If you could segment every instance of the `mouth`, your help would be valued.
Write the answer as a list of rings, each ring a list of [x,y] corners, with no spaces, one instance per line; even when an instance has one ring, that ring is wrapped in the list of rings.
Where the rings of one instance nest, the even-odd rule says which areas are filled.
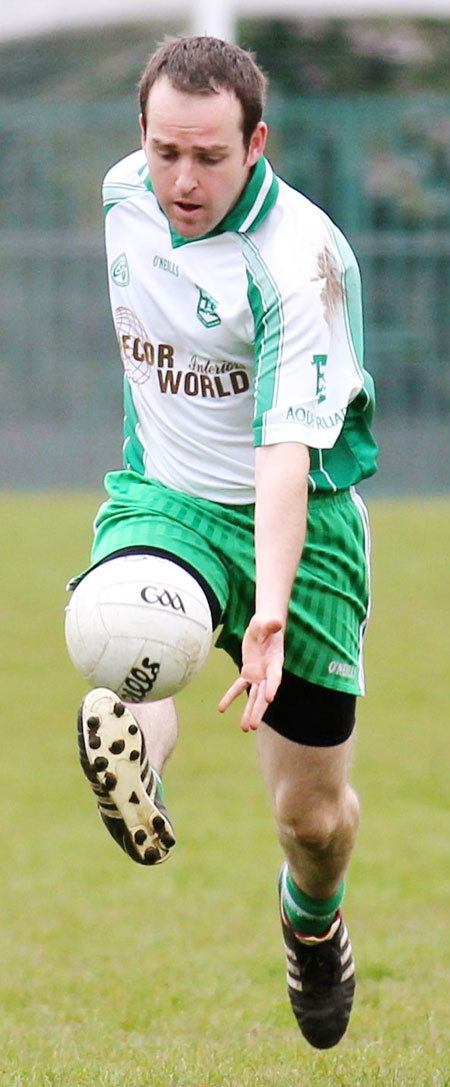
[[[201,205],[194,204],[189,202],[177,201],[175,206],[183,212],[188,214],[192,214],[196,211],[201,209]]]

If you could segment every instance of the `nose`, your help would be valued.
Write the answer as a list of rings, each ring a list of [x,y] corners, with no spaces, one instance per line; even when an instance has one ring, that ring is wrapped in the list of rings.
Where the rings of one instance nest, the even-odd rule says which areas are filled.
[[[179,159],[178,170],[175,184],[180,196],[186,196],[192,193],[197,186],[197,182],[195,174],[194,165],[190,159],[185,157]]]

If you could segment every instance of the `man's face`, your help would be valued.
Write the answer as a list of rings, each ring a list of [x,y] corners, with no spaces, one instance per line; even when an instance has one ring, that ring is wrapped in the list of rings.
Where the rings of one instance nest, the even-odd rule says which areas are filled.
[[[242,129],[242,107],[234,93],[220,87],[218,93],[202,94],[186,94],[175,89],[166,76],[161,76],[153,86],[148,97],[145,126],[141,117],[142,145],[146,154],[155,195],[175,231],[185,239],[195,239],[212,231],[236,203],[247,182],[251,169],[264,151],[267,129],[263,121],[256,126],[247,150],[244,145]]]

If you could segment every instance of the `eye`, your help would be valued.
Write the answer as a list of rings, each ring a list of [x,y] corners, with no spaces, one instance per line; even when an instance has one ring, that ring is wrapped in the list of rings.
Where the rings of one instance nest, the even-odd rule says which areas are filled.
[[[158,148],[158,152],[159,157],[165,161],[174,161],[177,157],[177,153],[174,149],[168,148]]]
[[[205,153],[199,156],[199,161],[204,164],[212,166],[218,164],[222,161],[223,156],[219,156],[209,155]]]

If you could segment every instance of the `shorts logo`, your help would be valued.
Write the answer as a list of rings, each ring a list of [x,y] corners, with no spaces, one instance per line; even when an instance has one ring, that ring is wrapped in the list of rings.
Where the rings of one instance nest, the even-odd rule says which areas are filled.
[[[118,286],[125,287],[129,285],[130,281],[130,275],[128,261],[125,253],[121,253],[116,259],[111,266],[111,275],[114,281]]]
[[[205,292],[202,288],[198,287],[200,296],[197,307],[197,315],[202,324],[208,328],[214,327],[221,324],[221,317],[216,313],[218,302]]]
[[[357,678],[357,667],[344,662],[334,660],[329,663],[328,670],[329,674],[336,675],[351,679]]]

